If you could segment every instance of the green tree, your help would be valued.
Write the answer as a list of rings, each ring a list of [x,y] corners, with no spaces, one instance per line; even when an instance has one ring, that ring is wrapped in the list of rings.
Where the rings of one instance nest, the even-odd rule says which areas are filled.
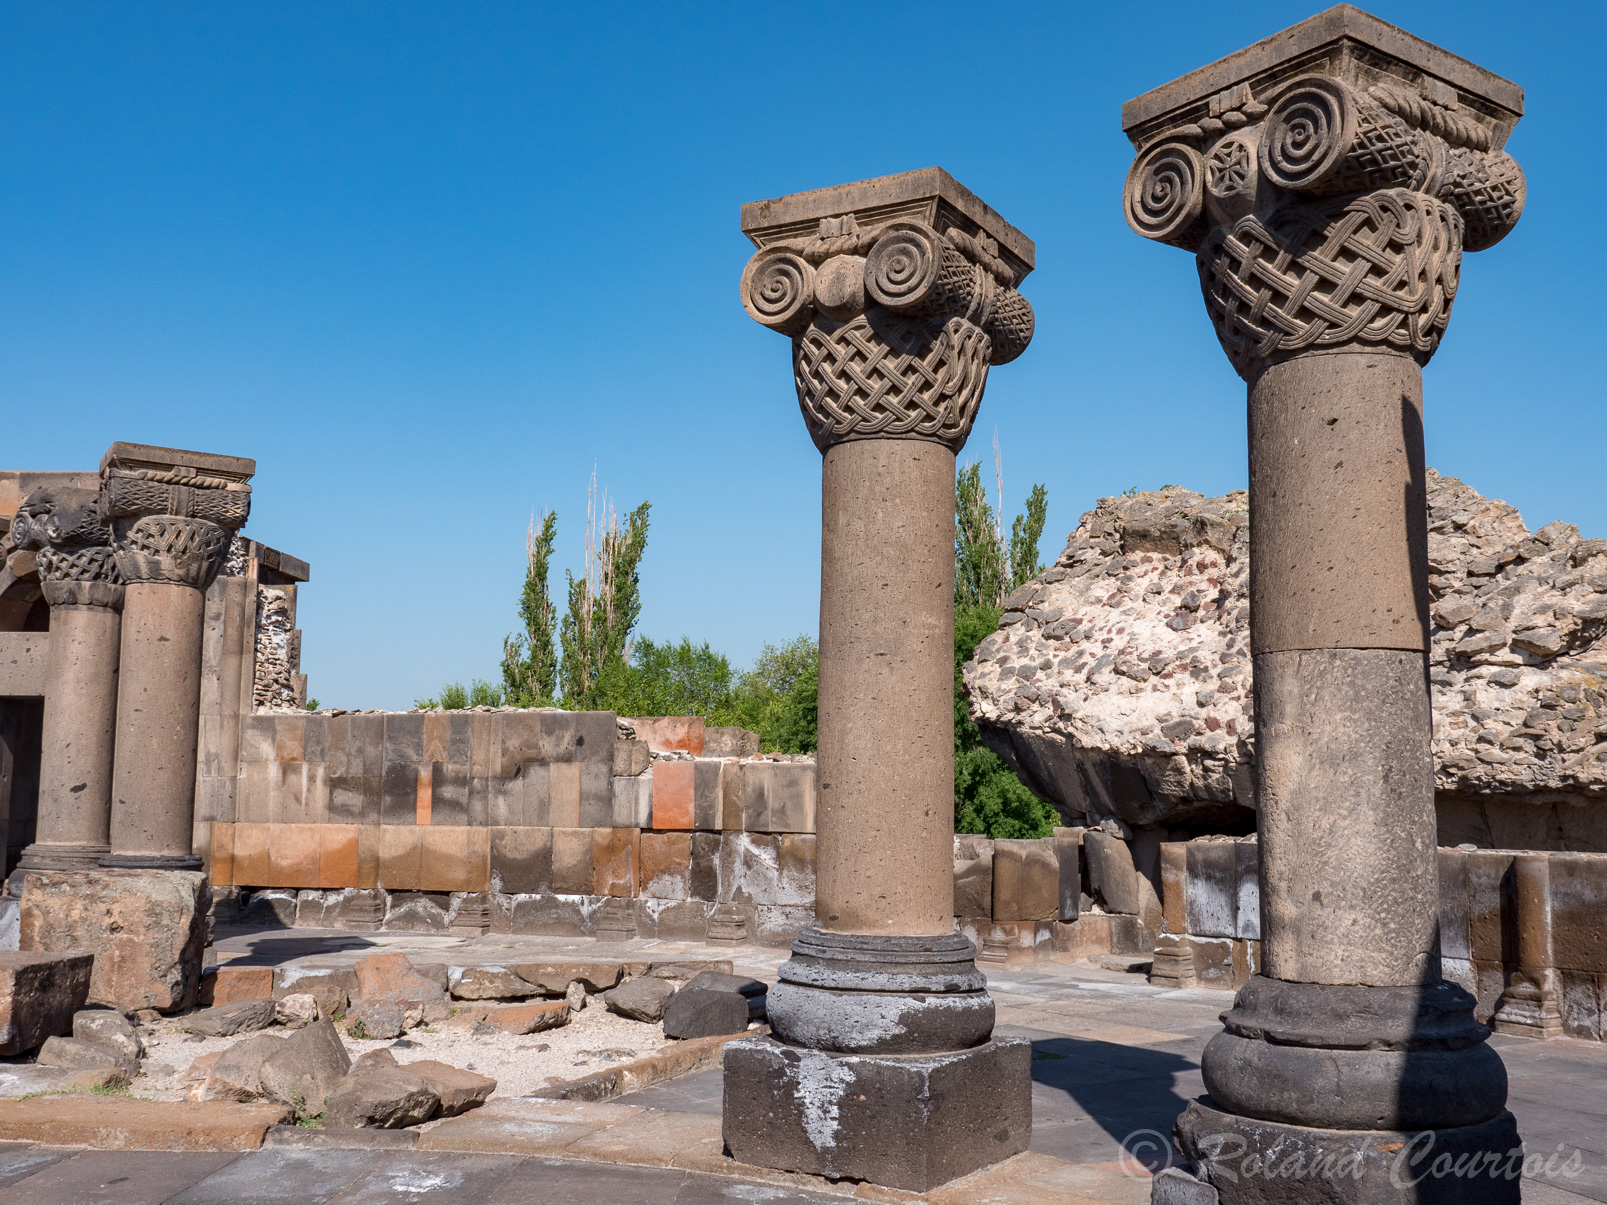
[[[955,601],[957,610],[967,607],[1000,608],[1009,592],[1037,575],[1043,568],[1039,560],[1038,546],[1046,519],[1047,493],[1045,485],[1035,483],[1028,495],[1025,510],[1014,518],[1008,540],[1002,529],[1002,466],[997,438],[994,447],[999,510],[990,505],[980,474],[980,461],[961,467],[956,476],[956,554]]]
[[[633,641],[631,662],[612,661],[603,668],[592,692],[592,706],[630,716],[667,715],[697,715],[716,726],[732,722],[733,674],[728,660],[705,643],[696,646],[685,636],[678,643],[654,641],[643,636]]]
[[[556,611],[548,583],[550,561],[556,534],[556,513],[550,510],[542,513],[539,530],[533,515],[527,535],[527,568],[518,608],[523,632],[505,637],[502,671],[504,695],[510,705],[522,707],[550,706],[556,698],[558,662],[554,644]]]
[[[445,684],[436,696],[428,698],[415,698],[414,707],[421,710],[438,709],[452,710],[478,706],[503,706],[505,697],[503,687],[475,678],[467,689],[459,682]]]
[[[752,668],[739,677],[733,695],[734,722],[761,735],[761,748],[767,752],[802,753],[817,749],[819,658],[817,641],[806,634],[780,645],[764,645]]]
[[[644,500],[622,523],[604,493],[599,502],[594,471],[589,495],[585,573],[579,579],[567,571],[567,610],[558,633],[562,652],[560,673],[564,705],[574,711],[595,708],[594,696],[605,668],[613,678],[631,658],[630,637],[641,611],[639,568],[648,537],[650,503]]]

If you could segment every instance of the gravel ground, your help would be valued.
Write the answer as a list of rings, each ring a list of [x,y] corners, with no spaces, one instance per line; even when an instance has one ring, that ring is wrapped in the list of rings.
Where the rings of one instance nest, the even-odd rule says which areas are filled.
[[[365,1052],[390,1046],[400,1064],[432,1059],[495,1078],[498,1082],[494,1097],[526,1096],[553,1083],[576,1079],[652,1053],[669,1043],[660,1024],[636,1022],[609,1012],[598,998],[590,997],[584,1010],[572,1015],[568,1025],[528,1035],[476,1035],[461,1027],[427,1027],[410,1031],[400,1040],[359,1040],[340,1034],[353,1060]],[[143,1070],[130,1087],[135,1095],[151,1099],[181,1100],[194,1080],[186,1073],[199,1056],[228,1048],[252,1034],[223,1038],[203,1038],[181,1032],[177,1019],[163,1020],[141,1030],[148,1049]],[[291,1031],[276,1024],[263,1032],[286,1035]]]

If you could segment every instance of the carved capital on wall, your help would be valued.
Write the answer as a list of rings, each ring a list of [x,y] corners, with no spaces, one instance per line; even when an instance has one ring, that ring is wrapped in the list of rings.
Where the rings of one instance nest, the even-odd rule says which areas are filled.
[[[1278,357],[1310,350],[1355,347],[1402,350],[1426,364],[1447,326],[1463,251],[1481,251],[1500,241],[1517,224],[1526,198],[1523,172],[1500,148],[1521,114],[1521,93],[1515,86],[1357,10],[1331,10],[1278,36],[1279,54],[1241,52],[1145,95],[1124,107],[1124,125],[1139,151],[1126,182],[1125,205],[1129,226],[1140,235],[1195,252],[1208,311],[1230,361],[1247,378]]]
[[[741,303],[755,321],[792,339],[797,397],[811,436],[822,453],[838,442],[860,439],[913,438],[939,442],[958,452],[968,437],[983,395],[989,367],[1016,359],[1032,339],[1034,313],[1015,287],[1031,268],[1032,244],[938,168],[744,206],[743,227],[760,249],[748,263],[741,280]]]
[[[100,509],[110,522],[111,540],[119,573],[127,583],[165,582],[207,589],[222,567],[235,532],[245,524],[249,514],[251,489],[247,481],[254,471],[253,460],[129,444],[114,444],[101,465]]]
[[[45,487],[32,492],[20,507],[11,532],[17,548],[36,550],[36,565],[43,595],[50,606],[97,606],[115,608],[121,605],[123,588],[110,544],[111,532],[101,513],[97,490]]]

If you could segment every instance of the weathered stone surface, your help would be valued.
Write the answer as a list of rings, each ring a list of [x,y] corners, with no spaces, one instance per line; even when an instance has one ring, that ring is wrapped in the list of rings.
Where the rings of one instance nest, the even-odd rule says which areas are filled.
[[[136,1062],[145,1055],[145,1045],[134,1025],[120,1012],[108,1009],[95,1009],[76,1012],[72,1019],[72,1037],[116,1049],[127,1058]]]
[[[536,987],[513,971],[502,966],[452,966],[448,968],[449,980],[449,992],[455,1000],[503,999],[520,999],[536,993]]]
[[[767,987],[762,982],[739,976],[709,971],[697,975],[676,993],[663,1010],[663,1022],[666,1035],[676,1039],[695,1038],[740,1033],[746,1030],[751,1018],[763,1015]]]
[[[622,976],[623,968],[619,962],[539,962],[522,964],[512,968],[517,975],[533,986],[536,991],[551,995],[563,995],[571,982],[580,981],[592,993],[616,986]]]
[[[993,900],[992,917],[995,921],[1030,921],[1055,919],[1059,910],[1059,863],[1054,850],[1048,843],[1034,840],[1001,840],[995,841],[992,869]]]
[[[129,1010],[152,1008],[167,1012],[189,1007],[195,1000],[200,978],[207,900],[207,877],[199,872],[105,869],[91,876],[32,871],[25,877],[21,909],[20,948],[32,952],[95,954],[87,1002]]]
[[[955,842],[954,887],[954,915],[961,917],[987,918],[992,916],[993,883],[993,841],[984,838],[957,836]]]
[[[406,1009],[402,1003],[383,1000],[363,1000],[352,1006],[345,1015],[344,1026],[347,1033],[357,1039],[389,1040],[400,1036],[408,1026],[409,1017]]]
[[[84,1071],[49,1066],[21,1064],[17,1065],[0,1065],[0,1099],[18,1099],[46,1093],[87,1093],[100,1089],[123,1087],[129,1083],[131,1077],[120,1068],[105,1066]]]
[[[265,1061],[275,1052],[285,1039],[276,1034],[256,1034],[224,1050],[207,1070],[207,1075],[191,1090],[191,1099],[200,1101],[219,1100],[247,1101],[257,1099],[261,1091],[260,1072]]]
[[[422,1060],[404,1065],[406,1070],[420,1077],[439,1100],[439,1116],[455,1116],[484,1104],[496,1087],[497,1080],[434,1060]]]
[[[241,1151],[258,1149],[268,1128],[289,1118],[289,1110],[280,1105],[170,1102],[82,1094],[0,1103],[0,1140],[33,1142],[111,1150],[124,1149],[148,1151]]]
[[[602,995],[608,1010],[636,1021],[655,1022],[662,1020],[667,1005],[676,993],[676,986],[666,978],[649,976],[632,979]]]
[[[52,1036],[43,1043],[36,1057],[38,1065],[74,1070],[91,1070],[99,1068],[116,1068],[131,1076],[138,1072],[138,1060],[128,1055],[124,1050],[97,1042],[73,1037]]]
[[[350,999],[358,995],[359,989],[355,971],[348,967],[335,968],[290,965],[273,968],[271,994],[277,1000],[292,994],[310,994],[317,1000],[320,1016],[329,1016],[345,1010]]]
[[[200,1003],[207,1006],[230,1004],[241,1001],[263,999],[274,995],[275,968],[266,966],[258,967],[231,966],[225,965],[208,972],[203,978]]]
[[[565,1000],[539,1000],[524,1003],[460,1006],[444,1024],[448,1026],[473,1028],[482,1024],[489,1025],[515,1035],[527,1034],[568,1024],[571,1011],[571,1005]]]
[[[276,1004],[270,998],[233,1003],[197,1011],[184,1018],[180,1027],[187,1032],[210,1037],[225,1037],[264,1028],[273,1022]]]
[[[367,1127],[393,1129],[421,1123],[433,1115],[439,1104],[439,1098],[423,1077],[402,1067],[379,1067],[344,1077],[330,1097],[325,1115],[325,1124],[332,1128]]]
[[[403,953],[369,955],[358,962],[355,968],[358,984],[358,997],[364,1003],[386,1002],[397,1003],[416,1001],[421,1006],[425,1021],[445,1020],[449,1009],[443,985],[417,970]]]
[[[91,956],[82,954],[49,954],[19,951],[0,951],[0,1054],[12,1055],[35,1048],[49,1036],[70,1032],[75,1014],[85,1005],[92,975]]]
[[[274,1019],[276,1023],[297,1027],[311,1024],[319,1019],[320,1011],[317,998],[309,993],[292,993],[274,1001]]]
[[[351,1069],[351,1059],[331,1020],[325,1019],[297,1031],[285,1038],[261,1065],[258,1076],[262,1094],[272,1100],[291,1105],[301,1104],[313,1113],[320,1112],[325,1101]]]
[[[974,715],[989,742],[1067,816],[1093,824],[1110,817],[1129,825],[1243,826],[1254,807],[1248,770],[1255,751],[1248,638],[1248,501],[1243,491],[1212,498],[1173,486],[1160,492],[1105,499],[1084,516],[1055,565],[1011,596],[1000,630],[985,640],[964,673]],[[1607,799],[1607,541],[1582,539],[1574,526],[1555,521],[1531,533],[1513,508],[1429,469],[1427,479],[1436,792],[1442,843],[1607,849],[1607,821],[1586,805]]]

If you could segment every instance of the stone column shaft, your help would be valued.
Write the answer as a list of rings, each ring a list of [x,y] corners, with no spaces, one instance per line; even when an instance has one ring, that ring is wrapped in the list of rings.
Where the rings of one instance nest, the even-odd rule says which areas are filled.
[[[1025,1149],[1030,1133],[1030,1052],[1020,1040],[992,1039],[994,1007],[970,943],[955,931],[953,912],[953,655],[955,458],[976,419],[989,367],[1013,360],[1032,338],[1032,310],[1014,287],[1032,269],[1032,244],[938,168],[746,205],[742,227],[759,249],[742,276],[742,303],[756,321],[791,338],[797,400],[823,458],[816,924],[801,935],[766,1000],[772,1036],[733,1044],[726,1053],[724,1135],[733,1156],[747,1162],[922,1191]]]
[[[1174,1131],[1206,1198],[1231,1205],[1307,1202],[1517,1202],[1517,1181],[1431,1171],[1502,1159],[1518,1142],[1501,1062],[1473,1015],[1473,997],[1441,979],[1431,699],[1427,673],[1429,582],[1421,372],[1448,325],[1463,251],[1489,248],[1514,227],[1524,204],[1523,172],[1501,148],[1523,109],[1517,87],[1350,6],[1340,6],[1128,103],[1122,121],[1139,154],[1126,184],[1127,221],[1138,234],[1194,252],[1205,303],[1224,350],[1249,387],[1251,618],[1256,720],[1263,968],[1240,992],[1200,1062],[1209,1098],[1188,1105]],[[1338,1168],[1319,1185],[1279,1172],[1292,1165]],[[1188,1190],[1156,1180],[1157,1202]]]
[[[816,847],[818,924],[833,933],[947,935],[952,932],[954,483],[955,455],[942,445],[914,440],[865,440],[838,444],[825,453],[823,474],[818,777]]]

